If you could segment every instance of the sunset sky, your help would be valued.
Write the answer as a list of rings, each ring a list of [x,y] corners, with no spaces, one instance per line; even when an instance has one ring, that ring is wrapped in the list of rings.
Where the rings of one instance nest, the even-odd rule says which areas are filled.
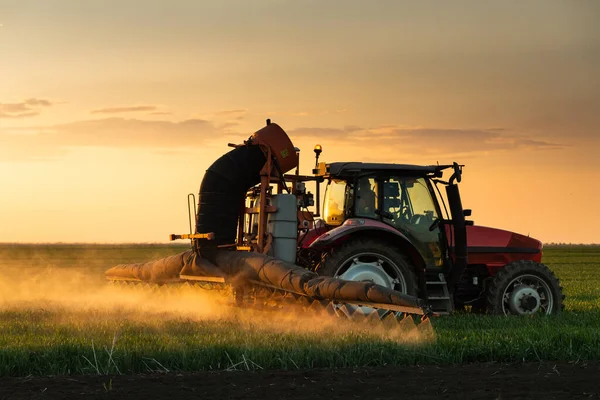
[[[270,118],[286,130],[301,152],[302,173],[309,173],[314,143],[323,145],[322,161],[373,161],[426,164],[459,162],[466,164],[462,183],[463,205],[472,209],[475,223],[526,233],[545,242],[600,243],[600,1],[374,1],[180,0],[162,1],[0,0],[0,242],[164,242],[170,233],[188,232],[186,194],[197,193],[205,169],[227,149],[227,142],[241,142]]]

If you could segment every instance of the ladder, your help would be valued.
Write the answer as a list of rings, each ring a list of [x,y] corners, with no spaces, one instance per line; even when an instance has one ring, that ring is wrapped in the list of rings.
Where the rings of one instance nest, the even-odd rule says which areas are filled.
[[[449,290],[443,273],[427,274],[426,288],[428,295],[428,301],[432,311],[437,314],[442,315],[449,315],[453,310],[453,300]]]

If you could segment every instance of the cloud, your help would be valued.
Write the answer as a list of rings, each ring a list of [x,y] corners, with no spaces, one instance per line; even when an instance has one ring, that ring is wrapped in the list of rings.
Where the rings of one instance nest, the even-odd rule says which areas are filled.
[[[13,103],[0,103],[0,118],[23,118],[36,116],[40,114],[43,107],[49,107],[53,105],[51,101],[44,99],[30,98],[21,102]]]
[[[317,138],[322,141],[329,140],[336,143],[341,141],[350,146],[373,149],[384,149],[397,148],[399,152],[407,153],[438,154],[464,154],[469,153],[521,149],[559,149],[567,147],[563,144],[550,142],[512,133],[504,128],[480,129],[404,128],[389,125],[369,129],[353,126],[348,126],[341,128],[327,128],[307,127],[294,129],[288,132],[293,137],[304,137]]]
[[[223,124],[218,125],[219,128],[224,130],[229,131],[229,128],[231,128],[241,125],[237,122],[233,121],[228,121],[230,122],[221,123]]]
[[[192,154],[192,152],[187,150],[178,150],[176,149],[170,150],[166,149],[168,150],[158,150],[154,151],[154,154],[166,156],[179,156]]]
[[[152,112],[150,112],[146,115],[170,115],[173,113],[166,111],[156,111]]]
[[[48,100],[43,99],[31,98],[26,100],[25,99],[25,104],[29,105],[30,106],[43,106],[48,107],[53,105],[53,103]]]
[[[166,121],[150,121],[138,119],[107,118],[96,120],[81,121],[53,126],[47,130],[43,134],[66,146],[130,147],[174,148],[200,145],[213,135],[219,133],[217,129],[210,121],[198,119],[191,119],[178,122]]]
[[[142,105],[138,106],[124,106],[103,108],[90,111],[91,114],[114,114],[134,112],[150,112],[155,111],[159,108],[157,106],[147,105]]]
[[[265,113],[266,115],[273,116],[301,117],[316,116],[322,116],[336,114],[342,114],[348,111],[345,109],[335,109],[333,110],[307,111],[295,111],[287,112],[269,111]]]
[[[309,127],[305,127],[294,129],[287,132],[292,136],[300,136],[319,137],[336,139],[341,138],[348,137],[351,133],[363,130],[362,128],[355,126],[346,126],[342,128],[331,128]]]
[[[247,113],[249,111],[246,109],[233,109],[231,110],[224,110],[215,112],[214,115],[218,117],[234,117],[234,116],[238,117]]]
[[[21,127],[17,129],[0,131],[0,160],[23,160],[50,159],[60,157],[77,147],[136,148],[150,149],[163,155],[181,154],[182,150],[194,152],[199,149],[206,149],[218,141],[223,144],[229,141],[240,142],[247,137],[235,130],[236,122],[222,122],[200,119],[189,119],[176,122],[165,120],[145,120],[132,118],[112,117],[108,118],[79,121],[42,127]],[[332,146],[347,154],[360,154],[361,159],[388,157],[398,158],[398,155],[422,155],[428,158],[435,155],[474,156],[493,151],[532,150],[555,150],[567,147],[562,144],[517,134],[505,128],[481,129],[439,129],[390,125],[368,128],[352,125],[348,125],[340,128],[308,127],[293,129],[287,131],[294,143],[300,144],[309,140]]]
[[[72,147],[142,148],[148,148],[156,151],[173,152],[183,149],[187,150],[200,148],[216,137],[220,137],[228,133],[221,127],[217,127],[210,121],[198,119],[191,119],[178,122],[118,118],[113,118],[81,121],[44,127],[32,127],[24,128],[27,133],[17,130],[13,132],[0,131],[0,148],[4,149],[0,154],[0,160],[25,160],[46,159],[59,157],[67,153]]]

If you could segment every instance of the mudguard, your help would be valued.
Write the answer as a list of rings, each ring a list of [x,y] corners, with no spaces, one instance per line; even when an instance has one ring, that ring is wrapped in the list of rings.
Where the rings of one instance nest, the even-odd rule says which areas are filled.
[[[380,221],[370,219],[358,218],[349,218],[341,225],[328,231],[320,236],[310,244],[309,248],[317,250],[326,250],[356,234],[382,233],[387,234],[403,245],[405,250],[408,250],[416,265],[425,266],[425,262],[418,250],[406,236],[396,229]]]

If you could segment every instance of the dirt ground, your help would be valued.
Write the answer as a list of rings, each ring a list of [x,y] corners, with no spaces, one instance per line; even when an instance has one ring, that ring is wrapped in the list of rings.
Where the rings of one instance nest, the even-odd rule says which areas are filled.
[[[559,399],[600,398],[600,363],[555,363],[507,365],[503,364],[477,364],[439,367],[432,366],[362,368],[358,369],[252,372],[248,371],[153,374],[149,375],[0,378],[0,399],[58,399],[81,398],[116,399],[156,399],[160,398],[177,399],[338,399],[367,398],[371,400],[404,398],[417,399]]]

